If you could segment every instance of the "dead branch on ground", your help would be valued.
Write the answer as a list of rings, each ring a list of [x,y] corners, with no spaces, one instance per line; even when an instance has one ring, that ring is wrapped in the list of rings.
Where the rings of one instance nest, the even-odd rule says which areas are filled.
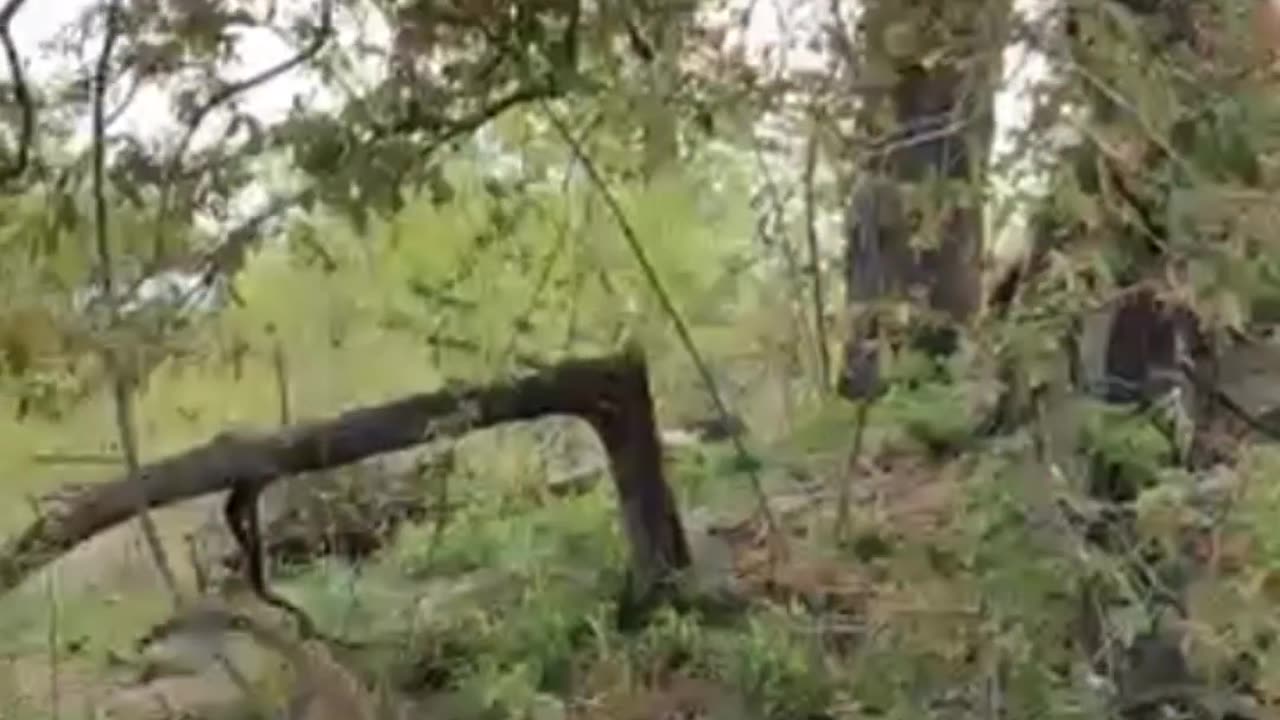
[[[508,422],[534,419],[550,415],[572,415],[584,419],[596,430],[608,455],[632,556],[630,586],[633,596],[646,602],[669,574],[689,565],[689,552],[672,493],[664,477],[645,360],[634,346],[621,353],[601,358],[569,360],[533,375],[503,383],[418,394],[274,432],[220,434],[205,444],[139,467],[138,472],[67,492],[51,507],[43,507],[34,522],[0,549],[0,593],[14,589],[28,576],[99,533],[129,520],[139,511],[138,497],[147,508],[159,508],[203,495],[225,491],[242,482],[269,483],[285,477],[350,464],[372,456]]]

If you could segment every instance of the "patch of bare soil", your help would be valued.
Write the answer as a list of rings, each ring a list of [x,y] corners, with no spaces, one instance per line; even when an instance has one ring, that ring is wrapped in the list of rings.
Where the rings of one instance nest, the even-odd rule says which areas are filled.
[[[860,550],[833,553],[830,540],[835,514],[830,492],[803,502],[778,503],[775,512],[787,536],[787,551],[783,557],[772,551],[762,519],[755,516],[737,524],[714,527],[709,530],[730,546],[737,583],[751,595],[790,605],[798,602],[812,610],[851,616],[867,616],[873,604],[903,605],[900,589],[886,581],[877,564],[859,559]],[[882,554],[892,554],[897,545],[908,542],[920,547],[941,540],[961,499],[963,468],[958,464],[934,464],[926,459],[905,455],[881,457],[861,465],[852,481],[855,511],[854,535],[872,538]],[[815,525],[820,531],[810,538]]]

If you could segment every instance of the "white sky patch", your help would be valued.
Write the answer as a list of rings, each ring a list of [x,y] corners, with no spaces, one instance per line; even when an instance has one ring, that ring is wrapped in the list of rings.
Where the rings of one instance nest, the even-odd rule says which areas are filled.
[[[102,4],[101,0],[30,0],[13,20],[13,34],[30,85],[37,86],[67,76],[66,57],[50,52],[47,47],[91,9]],[[312,71],[304,66],[292,69],[235,97],[241,110],[267,124],[281,121],[296,103],[310,110],[339,107],[343,99],[337,92],[322,85]],[[185,129],[171,105],[172,88],[152,82],[140,87],[108,131],[112,134],[129,134],[150,142],[162,142],[167,152],[173,150]],[[233,82],[246,79],[292,58],[301,50],[270,28],[254,28],[237,30],[235,59],[219,67],[223,78]],[[262,167],[263,182],[255,183],[231,199],[230,219],[222,224],[202,215],[196,218],[197,227],[212,233],[221,227],[231,227],[254,216],[267,203],[271,189],[287,180],[277,164],[266,163]],[[375,47],[390,47],[390,31],[376,12],[359,18],[343,12],[335,17],[335,32],[344,48],[360,43]],[[285,27],[295,18],[316,19],[317,0],[276,0],[275,27]],[[188,153],[220,141],[225,128],[225,117],[216,112],[206,118],[190,142]],[[357,92],[368,85],[380,70],[367,59],[357,58],[364,63],[355,69],[355,77],[343,77],[343,82]],[[69,151],[84,150],[91,140],[91,120],[87,115],[79,119]],[[125,78],[115,83],[107,100],[109,109],[124,101],[131,82]],[[92,63],[99,51],[101,38],[96,38],[78,54]],[[258,17],[266,15],[266,2],[257,2],[247,8]],[[9,72],[0,58],[0,67]]]
[[[726,25],[726,43],[742,45],[746,59],[771,74],[803,70],[821,70],[829,60],[813,42],[826,19],[827,3],[814,0],[734,0],[726,10],[712,15]],[[35,0],[25,5],[13,20],[13,34],[31,84],[39,85],[66,69],[43,47],[101,0]],[[339,100],[316,83],[303,71],[295,70],[241,95],[246,109],[266,123],[283,118],[297,98],[309,106],[332,104]],[[224,76],[234,79],[246,77],[289,58],[298,51],[269,29],[250,29],[237,32],[239,61],[228,64]],[[145,136],[174,131],[180,128],[173,116],[166,90],[152,85],[141,90],[119,120],[118,129]],[[345,12],[336,19],[335,26],[342,44],[351,45],[357,40],[368,46],[388,48],[392,33],[378,14],[370,13],[358,21]],[[274,0],[280,17],[315,16],[316,0]],[[82,53],[91,56],[97,49],[89,46]],[[740,25],[745,10],[745,28]]]
[[[1021,136],[1030,126],[1034,109],[1034,96],[1036,89],[1059,78],[1063,70],[1056,66],[1048,55],[1024,40],[1016,40],[1005,47],[1002,58],[1003,72],[1002,81],[994,99],[994,131],[990,155],[993,171],[989,177],[993,202],[986,207],[988,253],[998,261],[1021,254],[1028,246],[1031,205],[1043,198],[1048,191],[1049,174],[1045,166],[1059,150],[1053,142],[1039,142],[1028,145]],[[1056,13],[1063,8],[1059,0],[1014,0],[1013,11],[1028,26],[1041,33],[1041,43],[1052,43],[1056,29]]]
[[[777,75],[793,72],[820,71],[829,66],[830,59],[822,50],[821,38],[823,27],[830,19],[829,13],[830,3],[817,0],[739,0],[730,5],[726,25],[733,28],[726,39],[730,43],[741,44],[745,59],[759,68],[767,75]],[[745,28],[732,18],[740,19],[745,12],[746,18]],[[846,4],[854,7],[861,4],[855,0]]]
[[[67,70],[60,65],[60,58],[48,52],[44,46],[102,0],[34,0],[23,7],[13,21],[13,33],[31,85],[47,82]],[[341,99],[332,92],[325,90],[305,68],[297,68],[236,97],[248,113],[268,123],[281,120],[296,101],[309,108],[335,106]],[[223,77],[232,81],[246,78],[293,57],[299,50],[270,29],[255,28],[236,31],[237,58],[223,67]],[[168,92],[152,83],[140,89],[112,129],[146,137],[177,133],[183,128],[173,113]],[[348,14],[340,14],[334,23],[340,42],[348,46],[357,41],[384,48],[389,45],[390,32],[379,16],[371,14],[358,21]],[[316,18],[316,0],[275,0],[278,27],[294,17]],[[218,124],[211,118],[205,122],[193,143],[193,149],[217,139]],[[372,76],[375,68],[368,67],[358,74],[367,76],[347,79],[357,86]],[[89,130],[87,118],[77,133],[79,142],[88,142]],[[90,45],[81,51],[84,56],[93,57],[99,49]],[[265,7],[250,7],[251,11],[260,16],[265,13]],[[124,95],[121,87],[116,94]]]

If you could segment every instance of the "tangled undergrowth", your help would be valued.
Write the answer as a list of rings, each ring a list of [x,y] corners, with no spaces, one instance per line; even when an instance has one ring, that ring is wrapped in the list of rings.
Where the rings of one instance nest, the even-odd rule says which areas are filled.
[[[334,652],[373,689],[424,718],[761,718],[976,717],[1095,718],[1118,714],[1133,678],[1101,676],[1082,650],[1080,587],[1101,582],[1126,601],[1101,612],[1102,644],[1125,648],[1153,628],[1172,621],[1181,630],[1196,670],[1230,696],[1247,664],[1250,686],[1280,700],[1274,653],[1267,644],[1280,594],[1280,550],[1273,528],[1280,513],[1280,493],[1266,479],[1280,464],[1272,447],[1244,445],[1239,463],[1196,482],[1168,466],[1164,447],[1145,419],[1110,409],[1084,408],[1079,457],[1114,464],[1143,489],[1130,505],[1138,532],[1132,557],[1157,549],[1182,560],[1188,589],[1186,615],[1170,619],[1152,602],[1153,584],[1134,579],[1125,554],[1103,553],[1088,542],[1090,507],[1085,492],[1037,459],[1034,437],[1021,433],[976,447],[950,407],[969,390],[937,380],[895,390],[872,412],[865,455],[852,464],[835,439],[846,410],[828,410],[772,445],[762,465],[771,508],[787,539],[785,556],[776,555],[729,448],[711,443],[671,450],[668,467],[684,512],[695,559],[680,601],[638,632],[620,633],[613,621],[626,553],[606,472],[554,493],[546,459],[478,470],[483,460],[529,454],[492,452],[529,443],[527,429],[489,435],[459,447],[447,515],[432,514],[399,528],[392,544],[354,567],[334,558],[276,572],[276,584],[328,631],[350,643]],[[136,680],[138,661],[123,650],[164,605],[89,601],[62,608],[61,643],[82,643],[61,672]],[[39,594],[28,593],[18,613],[5,613],[13,652],[39,655],[49,620]],[[836,538],[838,483],[848,480],[853,513],[842,537]],[[269,705],[279,683],[262,680]],[[1159,575],[1160,559],[1142,566]]]
[[[551,497],[511,485],[506,493],[481,496],[442,527],[430,522],[403,530],[393,549],[356,571],[333,564],[305,571],[284,585],[327,627],[339,629],[364,648],[345,657],[372,685],[453,717],[730,718],[980,717],[1097,718],[1119,713],[1130,677],[1101,677],[1082,653],[1079,588],[1090,581],[1121,589],[1130,601],[1102,613],[1103,643],[1125,648],[1163,621],[1121,560],[1092,548],[1086,540],[1084,494],[1034,462],[1030,438],[1013,437],[983,452],[935,452],[955,418],[927,428],[927,405],[948,394],[935,386],[887,401],[872,432],[874,448],[852,471],[853,519],[841,543],[830,542],[837,514],[824,468],[772,467],[771,503],[789,541],[785,558],[770,553],[761,519],[742,512],[703,513],[707,500],[745,492],[742,478],[726,472],[725,450],[706,446],[672,459],[674,481],[684,497],[696,559],[683,608],[666,610],[638,634],[622,634],[612,626],[612,600],[621,590],[624,552],[609,486],[601,482],[579,496]],[[1162,477],[1132,503],[1142,547],[1191,548],[1187,616],[1173,620],[1186,635],[1195,667],[1228,695],[1243,654],[1253,669],[1252,686],[1274,688],[1274,660],[1262,637],[1273,630],[1277,583],[1274,526],[1280,495],[1263,481],[1280,460],[1269,447],[1249,448],[1239,468],[1218,468],[1214,491],[1233,500],[1213,505],[1211,524],[1191,494],[1192,484],[1172,477],[1146,424],[1099,410],[1084,441],[1141,481]]]

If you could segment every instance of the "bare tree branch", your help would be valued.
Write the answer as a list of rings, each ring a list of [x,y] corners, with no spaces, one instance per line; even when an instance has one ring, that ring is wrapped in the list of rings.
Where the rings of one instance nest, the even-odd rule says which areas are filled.
[[[516,106],[554,97],[560,92],[552,85],[545,83],[533,83],[528,85],[523,85],[474,112],[456,118],[426,113],[419,107],[390,125],[375,127],[374,139],[379,140],[397,135],[426,130],[442,133],[432,146],[431,151],[463,135],[471,133]]]
[[[484,107],[458,118],[415,116],[406,117],[391,126],[375,129],[374,141],[422,129],[443,130],[442,134],[422,152],[424,156],[432,154],[448,143],[473,132],[516,106],[552,97],[556,90],[549,86],[533,85],[519,88]],[[238,271],[247,250],[260,236],[263,227],[284,213],[315,196],[316,188],[312,185],[304,189],[278,196],[269,201],[262,209],[227,233],[225,240],[206,255],[201,268],[204,285],[208,286],[220,275]]]
[[[27,0],[9,0],[0,11],[0,26],[8,26],[13,18],[25,3]]]
[[[131,106],[143,84],[144,80],[142,76],[135,73],[133,80],[120,103],[107,114],[105,121],[105,126],[109,127],[115,124]]]

